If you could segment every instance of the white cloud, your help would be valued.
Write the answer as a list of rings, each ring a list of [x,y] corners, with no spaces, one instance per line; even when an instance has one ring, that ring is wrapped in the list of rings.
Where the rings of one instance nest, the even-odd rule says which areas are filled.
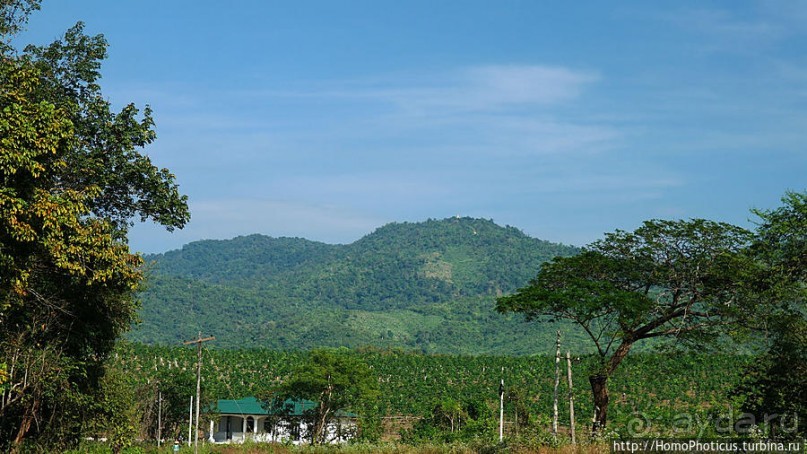
[[[542,66],[485,66],[468,69],[467,75],[470,82],[468,91],[470,95],[483,105],[532,104],[553,104],[574,99],[578,97],[585,86],[597,81],[599,77],[592,73],[577,71],[562,67]]]
[[[518,108],[546,108],[577,99],[587,86],[599,80],[599,76],[591,72],[579,71],[563,67],[535,65],[487,65],[467,68],[448,74],[431,74],[419,83],[407,85],[403,84],[380,90],[375,89],[365,93],[357,92],[363,96],[368,96],[397,105],[407,114],[434,117],[479,112],[495,112]]]

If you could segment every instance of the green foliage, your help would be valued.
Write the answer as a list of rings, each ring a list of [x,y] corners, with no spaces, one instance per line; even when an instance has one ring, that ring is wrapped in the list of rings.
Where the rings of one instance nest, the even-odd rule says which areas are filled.
[[[774,339],[769,350],[763,357],[748,368],[743,383],[737,387],[736,394],[744,397],[743,409],[753,415],[757,424],[768,436],[793,439],[804,437],[807,432],[807,378],[807,319],[800,315],[780,320],[780,324],[776,326]]]
[[[132,445],[138,433],[139,424],[134,385],[120,369],[114,368],[109,368],[102,380],[101,395],[95,429],[96,433],[103,433],[107,435],[114,453],[118,453]]]
[[[752,210],[761,220],[757,230],[757,238],[754,245],[755,252],[776,271],[789,280],[803,281],[807,275],[807,191],[800,192],[788,191],[782,199],[783,206],[773,210]]]
[[[41,1],[37,0],[0,0],[0,51],[4,54],[13,50],[10,42],[13,36],[19,33],[27,22],[29,16],[34,10],[39,10]]]
[[[430,355],[394,350],[365,349],[341,353],[367,364],[380,392],[376,398],[361,403],[354,412],[374,425],[376,415],[387,424],[399,416],[426,417],[432,414],[436,400],[449,399],[463,403],[478,402],[493,410],[482,422],[497,429],[498,381],[503,377],[507,391],[505,402],[506,436],[515,436],[515,412],[519,414],[518,436],[543,441],[549,428],[554,380],[554,357],[543,355],[510,357],[484,355],[480,356]],[[630,437],[628,428],[639,418],[647,424],[639,430],[638,435],[697,436],[701,429],[714,431],[716,418],[736,416],[742,412],[731,392],[740,382],[745,367],[756,361],[753,356],[683,353],[660,354],[638,353],[629,356],[610,379],[610,388],[614,396],[610,414],[612,430]],[[259,350],[210,350],[205,353],[203,384],[210,396],[219,399],[236,399],[257,395],[269,388],[279,387],[310,360],[306,352]],[[116,356],[115,364],[144,383],[160,374],[194,369],[195,355],[189,349],[130,344]],[[575,402],[578,419],[578,434],[581,439],[589,433],[583,427],[594,411],[591,401],[577,397]],[[572,364],[574,377],[583,377],[598,365],[598,355],[582,356]],[[694,423],[676,428],[676,418],[681,415],[689,415]],[[560,405],[561,427],[568,425],[568,406]],[[583,380],[576,380],[575,395],[581,396],[586,386]],[[470,433],[454,436],[474,438]],[[715,433],[712,435],[731,436],[737,434]],[[560,391],[566,396],[565,384]]]
[[[86,36],[82,22],[66,31],[63,39],[42,47],[29,46],[26,50],[43,76],[41,89],[44,98],[65,110],[79,140],[78,147],[65,156],[65,167],[59,176],[61,185],[73,188],[95,187],[99,192],[87,202],[92,214],[115,225],[117,238],[125,238],[126,229],[135,217],[143,221],[150,219],[170,230],[183,227],[190,218],[187,205],[187,197],[180,194],[173,175],[166,169],[161,169],[153,165],[149,157],[138,150],[152,143],[156,137],[151,109],[146,105],[140,117],[140,110],[130,103],[118,112],[114,112],[109,101],[102,95],[99,84],[101,61],[106,58],[107,43],[102,35]]]
[[[648,221],[633,233],[617,231],[592,244],[581,254],[571,257],[559,257],[543,267],[529,285],[516,293],[497,299],[497,311],[523,313],[529,320],[548,315],[550,320],[566,319],[582,326],[593,342],[603,360],[610,357],[611,363],[602,365],[606,374],[611,374],[622,358],[613,353],[618,346],[631,346],[635,341],[663,336],[672,336],[685,340],[697,334],[711,334],[715,328],[725,324],[727,318],[747,309],[753,301],[743,300],[739,282],[743,272],[753,266],[743,252],[750,241],[750,232],[731,225],[702,220],[686,221]]]
[[[186,199],[180,196],[169,172],[155,168],[139,150],[155,137],[148,108],[139,120],[138,110],[130,105],[118,113],[112,111],[98,85],[100,62],[106,55],[106,43],[102,36],[88,37],[79,23],[52,45],[15,50],[9,45],[39,1],[8,0],[0,2],[0,159],[0,353],[8,369],[0,410],[0,449],[19,447],[27,437],[58,447],[77,442],[82,424],[89,418],[103,373],[103,362],[118,336],[130,326],[138,307],[134,296],[142,277],[142,258],[129,252],[125,234],[132,217],[149,218],[170,228],[182,227],[188,218]]]
[[[494,413],[484,400],[470,400],[461,402],[449,397],[445,397],[435,401],[431,412],[418,421],[411,430],[405,431],[402,435],[402,441],[412,444],[420,444],[426,442],[436,442],[451,443],[462,440],[467,441],[479,438],[494,439],[497,428]]]
[[[311,352],[305,362],[298,365],[280,385],[258,393],[268,406],[277,407],[287,400],[309,400],[316,403],[315,407],[304,412],[304,418],[308,420],[309,434],[312,444],[328,443],[327,426],[343,412],[359,412],[378,397],[378,385],[366,363],[345,349],[334,350],[320,349]]]
[[[755,320],[758,327],[770,331],[772,339],[769,350],[748,369],[746,381],[737,389],[737,394],[745,398],[744,409],[755,416],[761,427],[768,435],[785,438],[803,437],[807,432],[807,356],[807,307],[805,303],[807,286],[807,192],[789,192],[782,198],[783,206],[773,210],[755,212],[761,219],[752,251],[757,259],[764,264],[764,274],[760,279],[765,290],[765,295],[772,303],[767,312]]]
[[[9,380],[9,374],[7,368],[6,362],[0,362],[0,392],[5,393],[7,389]]]
[[[756,263],[744,252],[751,240],[750,232],[728,224],[696,219],[688,221],[647,221],[634,232],[617,231],[594,243],[577,256],[556,258],[550,263],[544,265],[529,286],[497,300],[497,311],[523,313],[529,320],[544,316],[552,320],[568,320],[583,328],[595,346],[600,358],[599,370],[589,376],[596,409],[595,428],[605,427],[609,399],[607,381],[637,341],[668,336],[702,345],[704,341],[718,339],[727,326],[740,326],[737,320],[755,312],[757,300],[746,290],[745,279],[757,270]]]
[[[154,375],[156,379],[154,383],[157,392],[162,397],[162,437],[168,440],[181,438],[185,432],[187,424],[189,397],[195,396],[196,388],[196,377],[193,369],[178,370],[178,368],[171,369],[160,369]],[[202,401],[201,408],[210,408],[214,400],[205,386],[202,390]],[[155,424],[151,423],[149,434],[156,438],[157,433]],[[152,406],[150,413],[145,413],[149,416],[154,417],[156,412]],[[153,390],[148,397],[153,397],[155,393]],[[148,418],[147,421],[151,422],[155,418]]]
[[[501,227],[489,221],[464,217],[415,223],[390,224],[350,245],[328,245],[297,238],[271,238],[255,234],[226,241],[200,241],[161,255],[146,257],[152,262],[149,286],[143,293],[142,322],[129,337],[140,342],[172,344],[192,336],[198,331],[216,334],[218,347],[234,348],[251,347],[310,349],[320,347],[357,347],[369,345],[388,348],[401,347],[426,352],[523,354],[534,351],[534,338],[543,336],[513,317],[498,317],[491,308],[494,297],[514,290],[536,272],[543,262],[557,255],[572,255],[577,249],[536,240],[511,227]]]

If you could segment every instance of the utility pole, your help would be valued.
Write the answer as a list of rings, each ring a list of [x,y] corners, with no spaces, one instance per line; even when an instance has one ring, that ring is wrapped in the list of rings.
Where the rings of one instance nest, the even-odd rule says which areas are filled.
[[[199,425],[200,403],[201,368],[202,356],[202,342],[214,340],[216,338],[212,336],[204,338],[201,337],[201,332],[199,332],[197,339],[184,342],[184,345],[197,344],[197,384],[196,391],[195,426],[194,447],[194,453],[198,454],[198,435]]]

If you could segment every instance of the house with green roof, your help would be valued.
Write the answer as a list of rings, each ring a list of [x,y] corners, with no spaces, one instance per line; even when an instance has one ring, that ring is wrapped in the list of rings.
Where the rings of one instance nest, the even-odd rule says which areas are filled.
[[[237,443],[249,440],[260,442],[290,442],[300,445],[310,439],[308,417],[311,410],[315,409],[317,404],[313,401],[301,399],[296,400],[288,399],[280,405],[271,408],[253,396],[236,400],[217,400],[218,421],[212,421],[207,440],[214,443]],[[343,443],[351,439],[356,433],[356,415],[348,412],[338,412],[332,423],[326,428],[327,440],[331,443]]]

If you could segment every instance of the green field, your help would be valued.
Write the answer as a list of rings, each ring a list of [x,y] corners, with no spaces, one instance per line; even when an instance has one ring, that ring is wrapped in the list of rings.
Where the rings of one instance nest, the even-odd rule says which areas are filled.
[[[512,414],[518,398],[522,400],[538,430],[548,430],[551,415],[554,380],[554,358],[546,355],[514,357],[490,356],[427,355],[396,350],[360,350],[352,353],[368,363],[377,377],[381,393],[377,406],[379,417],[393,419],[402,416],[420,417],[428,414],[435,402],[446,397],[461,401],[482,402],[493,410],[498,407],[498,383],[503,377],[507,389],[505,411],[509,430],[515,431]],[[740,381],[742,369],[754,359],[750,356],[685,353],[637,353],[629,356],[610,381],[611,403],[609,414],[609,430],[613,436],[628,436],[631,431],[643,434],[664,434],[715,435],[713,425],[708,422],[724,416],[737,417],[739,405],[730,394]],[[255,349],[245,350],[210,349],[204,351],[203,372],[203,387],[215,399],[235,399],[256,394],[275,385],[306,357],[306,353]],[[191,349],[143,346],[139,344],[127,344],[119,349],[115,364],[142,381],[155,377],[158,373],[187,372],[195,369],[195,351]],[[578,431],[587,432],[592,412],[587,374],[595,365],[593,356],[576,357],[572,367]],[[567,391],[564,368],[561,389],[560,424],[565,430],[568,425]]]

